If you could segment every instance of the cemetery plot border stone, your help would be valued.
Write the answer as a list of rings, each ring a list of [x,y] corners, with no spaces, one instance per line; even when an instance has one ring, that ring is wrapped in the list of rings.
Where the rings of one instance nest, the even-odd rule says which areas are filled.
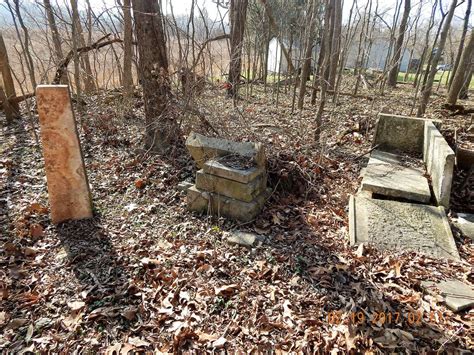
[[[56,224],[68,220],[89,218],[93,216],[91,196],[76,125],[68,85],[39,85],[36,89],[36,94],[46,175],[52,223]]]
[[[434,258],[446,258],[458,260],[459,256],[443,206],[432,206],[399,202],[395,201],[371,199],[358,196],[351,196],[349,204],[349,226],[350,244],[355,245],[362,243],[371,243],[382,249],[412,251],[419,252]]]
[[[444,206],[445,208],[449,208],[449,204],[455,159],[455,154],[434,124],[430,122],[425,122],[424,137],[423,159],[427,167],[427,171],[430,175],[432,179],[432,185],[435,198],[438,204]]]

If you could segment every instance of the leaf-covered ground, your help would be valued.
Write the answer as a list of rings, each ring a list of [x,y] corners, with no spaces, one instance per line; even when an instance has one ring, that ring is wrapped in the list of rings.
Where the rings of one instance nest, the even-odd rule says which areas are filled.
[[[192,180],[196,168],[183,147],[178,145],[170,159],[142,152],[143,110],[140,97],[124,103],[119,92],[106,92],[87,99],[86,113],[78,115],[82,144],[94,202],[95,218],[87,221],[72,221],[54,227],[49,220],[46,182],[42,155],[27,115],[10,127],[2,127],[0,146],[0,229],[3,246],[0,252],[0,349],[5,352],[48,351],[53,353],[90,352],[125,354],[130,350],[172,352],[200,351],[257,352],[344,352],[355,349],[388,352],[454,351],[473,348],[473,311],[454,314],[432,295],[423,294],[420,281],[454,278],[473,284],[473,244],[452,228],[462,261],[433,260],[413,253],[382,252],[365,245],[356,249],[348,245],[347,208],[349,195],[355,193],[360,181],[358,176],[367,159],[361,156],[369,150],[377,112],[383,111],[409,115],[413,101],[411,86],[402,85],[394,91],[373,99],[341,96],[337,104],[329,102],[325,112],[322,145],[313,144],[315,106],[292,112],[292,88],[277,95],[269,86],[265,94],[262,85],[243,92],[236,110],[220,89],[209,89],[192,103],[223,136],[236,140],[251,140],[264,142],[268,159],[269,183],[274,192],[257,221],[243,225],[186,212],[185,195],[176,188],[180,180]],[[224,238],[233,230],[250,231],[261,236],[254,249],[229,245]],[[434,94],[429,116],[443,119],[445,128],[465,128],[467,118],[451,118],[438,108],[443,99]],[[198,116],[175,109],[184,135],[193,129],[209,135]],[[471,208],[463,200],[463,189],[453,198],[458,210]],[[33,112],[34,128],[39,135],[37,119]]]

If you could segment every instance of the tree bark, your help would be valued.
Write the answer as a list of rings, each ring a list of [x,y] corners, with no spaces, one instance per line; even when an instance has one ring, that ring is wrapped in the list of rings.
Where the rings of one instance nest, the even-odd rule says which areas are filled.
[[[228,79],[229,85],[227,89],[227,95],[235,99],[238,95],[238,89],[241,72],[242,56],[243,40],[245,28],[246,14],[247,10],[248,0],[231,0],[229,16],[231,25],[230,44],[231,48]]]
[[[327,4],[325,11],[324,38],[323,36],[324,57],[322,61],[321,72],[321,78],[320,82],[321,92],[320,101],[317,112],[316,117],[315,142],[319,142],[321,134],[322,121],[322,117],[324,110],[326,99],[327,89],[328,85],[329,69],[331,52],[330,47],[331,47],[332,39],[329,34],[334,18],[334,12],[335,0],[328,0],[326,4]],[[323,52],[323,49],[320,50]]]
[[[404,5],[404,11],[400,25],[399,32],[395,45],[394,53],[391,62],[391,66],[388,77],[388,86],[392,87],[396,86],[402,53],[402,49],[404,40],[405,33],[407,28],[408,21],[411,8],[411,0],[405,0]]]
[[[163,24],[163,19],[158,2],[149,0],[132,0],[133,15],[135,20],[135,31],[138,47],[140,76],[143,88],[143,95],[145,107],[145,147],[150,150],[162,154],[166,154],[172,143],[176,139],[177,129],[176,121],[172,117],[168,109],[171,93],[168,69],[168,61],[166,47],[166,41]]]
[[[23,50],[25,55],[25,59],[27,66],[30,78],[31,84],[35,89],[36,83],[34,63],[32,57],[31,58],[30,45],[29,32],[24,23],[21,13],[19,4],[19,0],[13,0],[16,14],[19,23],[24,35],[23,41],[22,43],[21,37],[17,28],[16,28],[18,37],[22,45]],[[11,10],[9,2],[7,0],[7,5]],[[16,22],[14,26],[16,27]]]
[[[130,0],[125,0],[122,7],[124,19],[124,47],[123,70],[123,82],[124,92],[126,96],[130,96],[133,89],[132,66],[132,23],[130,7]]]
[[[52,7],[49,0],[43,0],[43,3],[45,10],[49,26],[51,31],[51,35],[52,39],[57,63],[60,63],[63,59],[63,55],[60,37]],[[68,82],[67,73],[65,72],[60,81],[61,84],[67,84]]]
[[[307,22],[307,28],[305,48],[305,53],[300,78],[299,89],[298,106],[299,110],[303,108],[305,94],[306,92],[306,82],[308,77],[310,73],[312,56],[312,52],[314,41],[315,34],[316,16],[317,7],[315,1],[311,1],[308,13],[309,19]]]
[[[335,86],[336,77],[337,69],[339,62],[341,42],[342,16],[342,0],[336,0],[334,4],[334,13],[333,17],[334,19],[331,32],[332,34],[332,41],[330,63],[328,83],[328,90],[334,90]]]
[[[459,98],[462,99],[468,99],[469,86],[472,79],[473,74],[474,70],[473,66],[471,64],[471,68],[470,73],[468,73],[464,81],[464,83],[459,94]]]
[[[440,38],[435,55],[433,55],[432,60],[430,64],[430,71],[425,85],[423,85],[419,104],[417,113],[417,117],[421,117],[425,113],[426,109],[432,90],[432,88],[436,72],[437,72],[437,65],[444,49],[448,33],[455,9],[457,5],[457,0],[452,0],[448,13],[446,16],[441,33],[440,34]]]
[[[83,32],[78,10],[77,0],[71,0],[72,17],[72,21],[73,35],[76,42],[75,50],[79,47],[87,47],[83,36]],[[90,61],[87,52],[81,57],[85,73],[84,82],[84,91],[87,93],[94,92],[95,88]]]
[[[474,50],[474,30],[471,30],[468,42],[463,51],[459,63],[458,68],[455,73],[451,86],[448,93],[447,99],[447,103],[451,105],[456,104],[459,94],[464,85],[465,79],[469,80],[469,74],[472,69],[473,64]],[[466,79],[466,73],[468,74]]]
[[[463,29],[460,40],[458,50],[455,61],[453,67],[451,71],[451,76],[449,80],[448,88],[450,89],[451,86],[454,79],[455,74],[458,68],[461,57],[463,51],[465,39],[468,29],[469,23],[472,4],[472,0],[468,0],[467,5],[465,16],[464,20]]]
[[[5,96],[9,101],[16,96],[15,87],[9,63],[8,56],[5,45],[3,37],[0,31],[0,73],[3,80],[3,85],[0,81],[0,86],[3,86]],[[10,103],[11,108],[10,109],[15,112],[19,112],[19,108],[18,103]]]

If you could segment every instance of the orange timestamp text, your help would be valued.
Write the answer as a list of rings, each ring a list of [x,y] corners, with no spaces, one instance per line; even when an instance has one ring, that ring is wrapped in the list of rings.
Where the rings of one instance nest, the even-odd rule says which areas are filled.
[[[362,311],[345,313],[342,311],[330,311],[327,315],[326,319],[329,324],[335,324],[335,325],[344,323],[347,318],[349,323],[359,325],[370,323],[374,325],[383,325],[398,324],[404,321],[411,325],[421,325],[423,321],[433,323],[440,323],[445,321],[442,312],[436,311],[425,312],[421,311],[399,312],[389,312],[385,311],[375,312],[368,314]]]

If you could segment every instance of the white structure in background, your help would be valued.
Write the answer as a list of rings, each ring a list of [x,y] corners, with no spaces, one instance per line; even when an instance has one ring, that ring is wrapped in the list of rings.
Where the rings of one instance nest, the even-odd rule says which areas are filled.
[[[282,56],[281,46],[277,38],[276,37],[272,38],[269,43],[268,56],[267,69],[269,73],[276,73],[279,71],[280,63]],[[285,68],[283,68],[283,62],[282,65],[281,72],[285,71],[285,73],[287,68],[287,64],[286,60],[284,60],[285,64]]]
[[[288,71],[288,64],[286,59],[282,51],[280,41],[275,37],[269,41],[267,69],[269,73],[278,73],[279,71],[283,74],[286,74]],[[291,55],[293,64],[297,69],[299,66],[299,50],[298,43],[295,41],[291,47]],[[285,41],[284,41],[286,49],[289,50],[291,45]]]

